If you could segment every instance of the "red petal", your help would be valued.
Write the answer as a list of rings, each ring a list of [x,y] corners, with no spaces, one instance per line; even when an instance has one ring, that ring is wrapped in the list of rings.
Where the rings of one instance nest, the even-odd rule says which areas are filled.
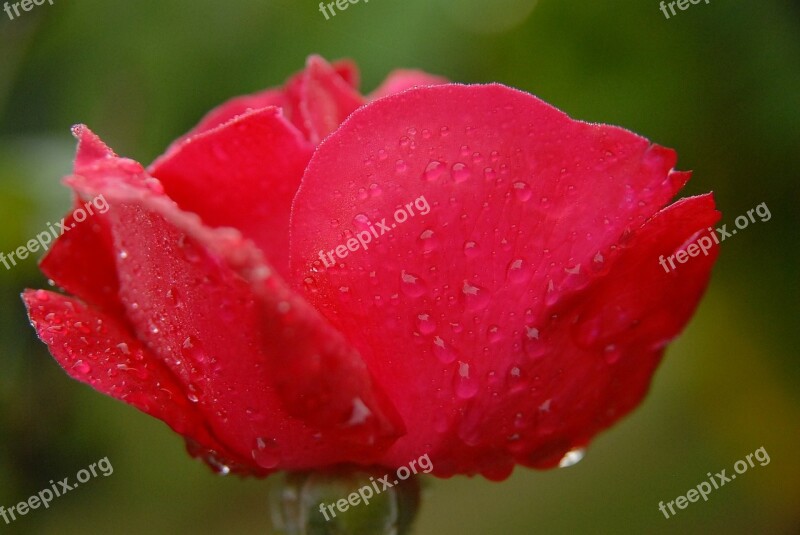
[[[161,181],[168,196],[183,209],[200,215],[205,224],[216,227],[229,226],[239,230],[262,250],[281,274],[286,274],[288,267],[288,226],[291,203],[313,149],[281,115],[277,108],[267,108],[242,115],[224,125],[191,138],[174,148],[150,167],[150,172]]]
[[[168,369],[143,346],[116,318],[99,312],[74,299],[41,290],[27,290],[23,295],[30,319],[39,336],[68,375],[102,393],[131,405],[144,412],[163,421],[189,441],[199,441],[216,450],[222,455],[235,459],[235,455],[225,450],[210,434],[196,408],[188,402],[182,387]]]
[[[303,300],[289,290],[253,246],[232,229],[216,232],[202,225],[197,218],[180,211],[155,189],[136,188],[117,179],[107,180],[105,172],[72,177],[71,184],[84,195],[103,194],[112,208],[107,212],[119,257],[118,266],[122,300],[139,337],[162,359],[183,382],[190,397],[195,400],[217,437],[242,457],[250,456],[263,469],[300,469],[340,462],[370,462],[393,440],[397,423],[389,404],[373,391],[367,370],[357,353]]]
[[[442,453],[434,463],[438,474],[484,472],[487,477],[504,478],[513,466],[512,457],[481,451],[486,412],[492,410],[496,392],[503,392],[536,361],[560,346],[536,342],[536,335],[551,318],[553,307],[562,307],[604,272],[620,242],[669,201],[688,178],[688,174],[672,172],[676,154],[620,128],[578,122],[532,96],[501,86],[445,86],[415,89],[371,103],[353,114],[314,154],[293,206],[291,251],[294,280],[334,325],[349,336],[399,409],[411,434],[396,443],[386,461],[400,464],[426,451],[425,443]],[[415,214],[369,244],[368,252],[359,245],[333,268],[327,269],[318,258],[362,231],[366,237],[384,216],[391,228],[395,209]],[[533,442],[544,464],[563,454],[568,441]],[[318,192],[333,191],[336,203]],[[529,441],[521,449],[530,461]]]
[[[614,254],[607,272],[596,276],[592,284],[581,294],[549,308],[546,320],[535,325],[535,336],[522,336],[522,350],[515,351],[510,341],[494,343],[494,352],[512,355],[512,362],[504,366],[494,361],[491,367],[495,374],[481,385],[482,390],[503,392],[502,396],[473,402],[466,417],[457,422],[456,431],[440,449],[448,455],[444,465],[454,472],[473,471],[495,471],[514,462],[537,468],[549,468],[557,465],[569,450],[584,447],[597,433],[613,424],[639,404],[647,391],[666,344],[681,331],[692,315],[706,287],[718,250],[713,244],[707,256],[698,256],[667,275],[659,264],[659,256],[672,254],[707,231],[707,227],[719,219],[711,195],[682,200],[661,211],[640,229]],[[514,328],[509,317],[502,327]],[[472,446],[465,449],[462,440]]]
[[[341,78],[336,72],[325,60],[318,56],[311,56],[308,60],[303,83],[301,89],[300,111],[304,118],[311,142],[317,144],[334,130],[354,111],[364,103],[364,98]]]
[[[387,96],[399,93],[415,87],[433,86],[450,83],[447,79],[436,75],[432,75],[419,70],[399,69],[390,73],[383,83],[368,96],[368,100],[372,101]]]
[[[70,212],[64,219],[63,224],[65,228],[39,264],[42,272],[60,287],[102,310],[115,314],[121,313],[122,307],[118,297],[118,282],[116,274],[112,240],[102,212],[108,209],[99,199],[78,199],[75,203],[75,208],[81,208],[87,216],[85,220],[78,222],[74,216],[76,211]],[[111,149],[84,125],[76,125],[72,131],[79,142],[74,167],[77,174],[110,164],[118,165],[119,160]],[[82,263],[76,262],[76,258],[93,259]],[[61,232],[58,226],[56,232]]]

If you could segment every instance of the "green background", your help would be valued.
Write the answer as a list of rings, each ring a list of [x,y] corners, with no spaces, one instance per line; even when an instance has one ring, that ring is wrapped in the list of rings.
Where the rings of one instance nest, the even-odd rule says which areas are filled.
[[[642,407],[594,442],[583,461],[574,467],[546,472],[519,469],[503,484],[464,478],[427,481],[418,534],[641,533],[800,533],[800,406],[798,352],[798,173],[800,166],[800,7],[796,1],[705,1],[667,20],[654,0],[561,0],[519,1],[377,0],[356,4],[327,22],[313,1],[55,0],[11,21],[0,11],[0,252],[13,250],[67,212],[71,196],[58,179],[69,172],[74,146],[69,126],[86,122],[119,153],[148,163],[211,107],[229,97],[280,83],[312,53],[356,59],[362,70],[362,91],[372,90],[393,67],[416,67],[462,82],[500,82],[529,91],[580,119],[622,125],[680,152],[679,168],[695,170],[685,194],[714,191],[725,224],[764,201],[773,219],[753,224],[725,243],[707,295],[685,333],[670,348]],[[0,502],[7,507],[108,455],[115,469],[111,478],[100,477],[7,527],[0,519],[2,533],[267,533],[267,481],[216,476],[184,452],[182,440],[157,421],[66,378],[27,324],[18,295],[23,288],[47,286],[31,258],[12,270],[0,269]],[[667,521],[657,508],[658,502],[678,496],[763,445],[772,462],[753,469]]]

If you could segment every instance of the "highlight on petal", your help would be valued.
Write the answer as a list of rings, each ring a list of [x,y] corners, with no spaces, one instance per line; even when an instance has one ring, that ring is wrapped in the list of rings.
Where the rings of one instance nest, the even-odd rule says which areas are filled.
[[[352,341],[398,409],[410,432],[393,446],[383,461],[391,466],[430,450],[437,476],[480,473],[492,479],[506,478],[515,463],[552,467],[570,449],[584,444],[609,422],[631,408],[609,397],[609,389],[619,389],[618,399],[639,399],[654,367],[652,359],[638,362],[624,331],[616,331],[603,348],[616,343],[626,352],[618,360],[631,370],[618,372],[594,349],[558,356],[569,341],[571,325],[557,318],[630,258],[621,252],[640,231],[646,243],[647,222],[673,197],[690,175],[674,171],[675,153],[621,128],[578,122],[533,96],[499,85],[465,86],[452,84],[406,90],[359,109],[316,150],[293,204],[291,223],[291,280],[328,319]],[[688,293],[684,307],[672,307],[661,301],[678,292],[665,278],[651,280],[660,268],[656,256],[638,278],[627,272],[626,292],[645,295],[648,284],[657,290],[646,311],[630,307],[647,332],[649,324],[666,339],[687,322],[699,293]],[[676,230],[681,242],[718,216],[710,203],[689,226]],[[655,302],[672,311],[671,325],[651,310]],[[696,281],[704,288],[710,262],[697,265]],[[347,242],[362,232],[372,236],[366,245]],[[317,193],[323,190],[335,192],[335,203]],[[611,409],[607,420],[598,419],[598,410]],[[627,318],[623,300],[616,317]],[[323,262],[327,252],[334,252],[335,262]],[[591,405],[600,398],[608,405]]]

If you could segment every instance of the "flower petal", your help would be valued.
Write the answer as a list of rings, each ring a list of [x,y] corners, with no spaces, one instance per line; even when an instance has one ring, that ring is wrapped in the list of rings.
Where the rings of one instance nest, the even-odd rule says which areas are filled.
[[[334,130],[354,111],[365,102],[363,97],[346,82],[338,74],[324,59],[318,56],[311,56],[308,60],[303,83],[300,89],[301,95],[300,110],[309,133],[309,138],[312,143],[317,144]]]
[[[291,247],[293,280],[321,312],[353,342],[400,411],[410,432],[392,448],[386,462],[401,463],[424,452],[427,443],[442,454],[435,463],[437,474],[481,472],[496,479],[507,476],[513,464],[511,457],[481,451],[479,431],[503,382],[519,378],[528,369],[522,364],[546,357],[555,343],[539,344],[537,338],[553,313],[606,272],[620,244],[673,197],[690,175],[672,171],[676,154],[621,128],[578,122],[530,95],[498,85],[480,86],[443,85],[409,90],[374,102],[358,110],[318,148],[305,174],[293,206]],[[342,254],[328,270],[320,259],[363,231],[374,234],[366,251],[360,244]],[[539,443],[542,458],[558,456],[569,443]],[[333,190],[336,203],[318,193]],[[378,224],[386,217],[387,232]]]
[[[291,203],[314,147],[302,138],[298,131],[285,120],[278,109],[273,107],[245,113],[223,125],[190,138],[156,161],[149,170],[163,185],[167,195],[183,209],[198,214],[207,226],[233,226],[258,246],[284,276],[288,271],[288,226]]]
[[[119,285],[116,275],[112,239],[103,215],[99,209],[88,215],[82,223],[75,220],[73,210],[64,219],[62,232],[39,263],[41,271],[60,287],[102,310],[115,314],[121,313],[122,307],[118,297]],[[116,166],[120,161],[112,150],[105,145],[99,138],[83,125],[78,125],[73,128],[74,136],[79,140],[74,167],[76,174],[114,161]],[[76,258],[88,259],[86,262],[75,262]],[[81,206],[80,200],[75,202],[76,209]]]
[[[409,69],[397,69],[389,74],[382,84],[368,96],[368,100],[372,101],[387,96],[399,93],[412,88],[419,87],[440,85],[450,83],[447,79],[443,77],[426,73],[422,71]]]
[[[54,293],[41,290],[28,290],[22,294],[30,319],[39,336],[68,375],[102,393],[126,403],[164,422],[191,442],[201,442],[235,461],[237,456],[226,450],[210,433],[196,407],[189,403],[180,384],[168,369],[155,357],[114,317],[97,311],[77,300]]]
[[[340,462],[370,462],[393,440],[401,425],[389,404],[373,389],[369,373],[357,353],[301,298],[289,290],[255,247],[234,230],[211,230],[195,216],[182,212],[160,192],[153,178],[148,189],[104,172],[72,176],[69,182],[83,197],[103,194],[111,207],[107,214],[117,252],[121,299],[137,334],[183,383],[188,397],[199,406],[217,437],[241,457],[250,457],[262,469],[298,469]],[[128,169],[135,176],[143,171]]]

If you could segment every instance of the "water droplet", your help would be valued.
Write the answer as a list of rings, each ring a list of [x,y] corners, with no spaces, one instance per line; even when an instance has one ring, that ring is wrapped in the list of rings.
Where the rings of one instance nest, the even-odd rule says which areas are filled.
[[[469,399],[475,396],[479,390],[479,382],[474,378],[470,376],[470,367],[468,363],[463,362],[459,362],[459,367],[456,379],[456,395],[462,399]]]
[[[466,311],[475,312],[485,309],[489,303],[490,299],[489,292],[482,288],[471,284],[467,281],[464,281],[462,292],[465,297]]]
[[[614,344],[609,344],[604,349],[604,358],[606,362],[610,365],[612,365],[619,361],[622,354],[621,350]]]
[[[431,160],[427,166],[423,174],[423,178],[428,181],[434,181],[438,179],[442,175],[445,170],[445,164],[441,162],[436,160]]]
[[[448,364],[456,360],[457,356],[455,352],[449,347],[447,345],[441,337],[435,336],[433,344],[434,344],[433,351],[438,360],[444,364]]]
[[[426,229],[419,235],[418,242],[422,250],[423,254],[428,254],[438,249],[439,247],[439,242],[438,238],[432,229]]]
[[[430,318],[429,314],[424,313],[417,316],[417,329],[421,334],[425,335],[433,333],[436,329],[436,325]]]
[[[306,291],[312,293],[316,293],[318,290],[317,284],[314,278],[310,277],[306,277],[305,279],[304,277],[304,287]]]
[[[405,173],[408,169],[408,167],[404,160],[400,159],[396,161],[395,165],[395,169],[397,174],[401,174]]]
[[[480,255],[480,248],[478,244],[474,241],[467,241],[464,245],[464,252],[466,256],[470,258],[474,258]]]
[[[192,337],[187,337],[183,343],[181,351],[184,357],[188,358],[194,362],[200,364],[205,363],[207,356],[200,348],[197,341],[193,340]]]
[[[496,343],[504,339],[504,337],[498,325],[491,325],[487,330],[487,338],[490,343]]]
[[[122,342],[122,343],[117,344],[117,348],[125,355],[130,355],[130,352],[129,347],[127,343]]]
[[[118,257],[122,260],[124,260],[128,258],[128,252],[125,250],[121,250],[118,255]]]
[[[91,368],[88,364],[81,360],[79,360],[71,367],[77,372],[84,375],[91,373]]]
[[[533,271],[528,263],[523,259],[519,258],[511,261],[507,269],[507,277],[510,282],[518,284],[527,283],[532,277]]]
[[[453,165],[451,169],[451,173],[453,178],[456,183],[461,183],[469,179],[471,175],[470,171],[465,164],[458,162]]]
[[[529,185],[525,182],[515,182],[513,185],[515,195],[518,200],[525,202],[529,200],[532,196],[532,191]]]
[[[585,454],[585,448],[576,448],[567,452],[564,456],[559,463],[559,467],[563,468],[572,466],[576,464],[582,460]]]
[[[407,273],[404,269],[401,273],[401,289],[403,293],[413,298],[419,297],[425,293],[425,288],[424,283],[419,276]]]
[[[277,466],[280,461],[279,450],[275,439],[261,437],[257,437],[255,448],[251,450],[251,455],[254,461],[260,466],[267,469],[271,469]]]

